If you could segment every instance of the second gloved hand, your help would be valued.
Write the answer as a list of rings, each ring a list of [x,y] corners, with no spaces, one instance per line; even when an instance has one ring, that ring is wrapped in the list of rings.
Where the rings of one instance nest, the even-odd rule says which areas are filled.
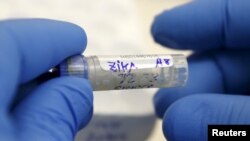
[[[209,124],[250,124],[250,95],[250,56],[250,19],[249,14],[250,2],[245,0],[201,0],[194,1],[165,12],[157,16],[152,27],[152,33],[155,41],[163,45],[176,49],[191,49],[195,53],[188,58],[189,66],[189,79],[186,87],[181,88],[161,89],[156,95],[154,99],[156,112],[159,117],[164,117],[163,130],[168,141],[203,141],[207,140],[207,128]]]

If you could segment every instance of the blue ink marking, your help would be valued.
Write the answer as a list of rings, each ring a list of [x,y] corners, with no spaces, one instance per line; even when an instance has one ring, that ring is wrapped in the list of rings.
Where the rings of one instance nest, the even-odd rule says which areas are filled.
[[[163,59],[165,63],[165,64],[169,65],[169,63],[170,59],[166,59],[168,58],[164,59]]]
[[[153,75],[153,78],[156,82],[158,80],[159,74],[157,73]]]
[[[153,82],[150,78],[149,74],[148,73],[144,73],[143,75],[143,79],[144,78],[149,82]]]
[[[156,67],[157,69],[158,65],[161,65],[162,67],[162,62],[161,58],[157,58],[156,63]]]
[[[127,63],[126,63],[122,61],[118,60],[115,62],[116,61],[112,62],[108,61],[109,70],[115,72],[120,71],[118,72],[122,71],[124,72],[126,71],[131,72],[132,69],[136,69],[137,68],[135,64],[133,62]]]
[[[167,58],[163,58],[163,59],[162,58],[157,58],[157,60],[156,60],[156,69],[160,65],[162,66],[163,65],[163,61],[164,61],[164,62],[166,65],[169,65],[170,64],[170,59]],[[162,60],[164,60],[162,61]]]
[[[119,84],[125,83],[124,82],[126,78],[126,74],[118,74],[119,78],[120,76],[122,80],[121,80]]]
[[[122,70],[120,68],[120,62],[121,61],[117,60],[117,65],[118,71]]]
[[[158,73],[144,73],[142,76],[142,78],[146,79],[146,81],[140,82],[135,81],[136,75],[132,73],[133,74],[129,73],[126,73],[128,74],[120,73],[122,74],[118,74],[118,78],[119,76],[121,80],[120,80],[118,85],[114,87],[116,88],[113,89],[129,89],[146,88],[150,88],[154,87],[154,82],[157,81],[158,81],[159,75]]]
[[[130,75],[130,79],[128,81],[129,85],[130,84],[135,82],[134,76],[135,78],[134,74],[128,74],[129,77]]]
[[[119,84],[124,84],[124,83],[127,79],[127,83],[130,84],[135,83],[135,81],[134,76],[135,78],[134,74],[129,73],[127,74],[119,74],[117,75],[121,78],[121,82],[120,80]]]
[[[122,69],[125,73],[125,69],[126,71],[129,64],[127,63],[124,64],[124,62],[121,62]]]
[[[130,64],[129,72],[131,72],[131,69],[136,68],[135,64],[132,62]]]
[[[116,63],[114,62],[108,62],[110,67],[110,70],[114,72],[118,71],[117,70],[115,66]]]

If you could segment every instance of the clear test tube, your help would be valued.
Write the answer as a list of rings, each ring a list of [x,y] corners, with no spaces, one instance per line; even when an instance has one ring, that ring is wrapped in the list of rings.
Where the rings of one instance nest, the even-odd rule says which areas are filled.
[[[142,88],[151,88],[176,87],[183,86],[186,84],[188,77],[188,66],[187,61],[185,56],[181,54],[174,54],[170,55],[163,54],[159,55],[121,55],[91,56],[87,57],[80,55],[73,56],[67,59],[59,65],[59,70],[60,76],[73,76],[85,78],[90,80],[94,91],[107,90],[137,89]]]

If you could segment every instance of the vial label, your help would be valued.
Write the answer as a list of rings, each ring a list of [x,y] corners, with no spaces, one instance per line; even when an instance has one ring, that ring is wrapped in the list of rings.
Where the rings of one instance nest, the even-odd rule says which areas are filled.
[[[159,73],[155,72],[147,72],[142,74],[130,73],[119,73],[116,78],[116,82],[118,82],[114,85],[114,89],[129,89],[146,88],[151,88],[156,86],[158,84],[156,84],[160,76],[159,77]]]
[[[172,56],[168,55],[121,55],[119,56],[114,56],[110,57],[104,56],[98,56],[98,59],[100,63],[101,68],[107,71],[117,72],[121,72],[121,71],[125,72],[129,71],[136,69],[155,68],[170,67],[174,64]]]

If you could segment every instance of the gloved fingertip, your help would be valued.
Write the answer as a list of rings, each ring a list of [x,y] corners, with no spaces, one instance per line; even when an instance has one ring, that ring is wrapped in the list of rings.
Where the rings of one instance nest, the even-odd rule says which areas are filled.
[[[207,106],[205,103],[199,102],[199,99],[205,95],[191,95],[193,96],[188,96],[181,99],[172,104],[166,112],[164,116],[163,125],[163,132],[166,138],[171,141],[182,141],[184,140],[189,141],[193,141],[204,140],[206,136],[206,126],[204,126],[203,122],[205,122],[206,116],[209,117],[208,115],[208,111]]]
[[[160,14],[155,18],[151,28],[151,33],[155,41],[161,45],[176,49],[190,49],[198,51],[212,49],[221,47],[223,42],[223,18],[224,14],[221,10],[223,5],[224,5],[224,1],[218,1],[214,0],[210,1],[204,0],[198,1],[193,1],[183,5],[178,6],[172,9],[165,11]]]
[[[167,11],[164,11],[164,12],[156,16],[152,24],[151,29],[151,34],[155,42],[160,44],[164,46],[172,47],[178,49],[178,45],[171,37],[171,31],[167,32],[165,30],[167,27],[168,29],[170,25],[171,27],[171,19],[167,20],[164,13],[167,13]],[[168,21],[168,24],[164,23],[167,21]]]
[[[75,53],[82,52],[86,49],[87,43],[87,35],[84,29],[78,25],[73,23],[67,23],[72,27],[70,28],[75,29],[74,32],[75,30],[75,35],[77,36],[74,36],[77,40],[79,43],[77,44],[81,45],[80,48],[81,50]]]
[[[154,102],[154,106],[156,115],[160,118],[164,118],[163,117],[166,111],[169,106],[169,103],[167,102],[168,100],[168,96],[167,96],[168,94],[164,91],[167,89],[160,89],[154,96],[153,100]]]

